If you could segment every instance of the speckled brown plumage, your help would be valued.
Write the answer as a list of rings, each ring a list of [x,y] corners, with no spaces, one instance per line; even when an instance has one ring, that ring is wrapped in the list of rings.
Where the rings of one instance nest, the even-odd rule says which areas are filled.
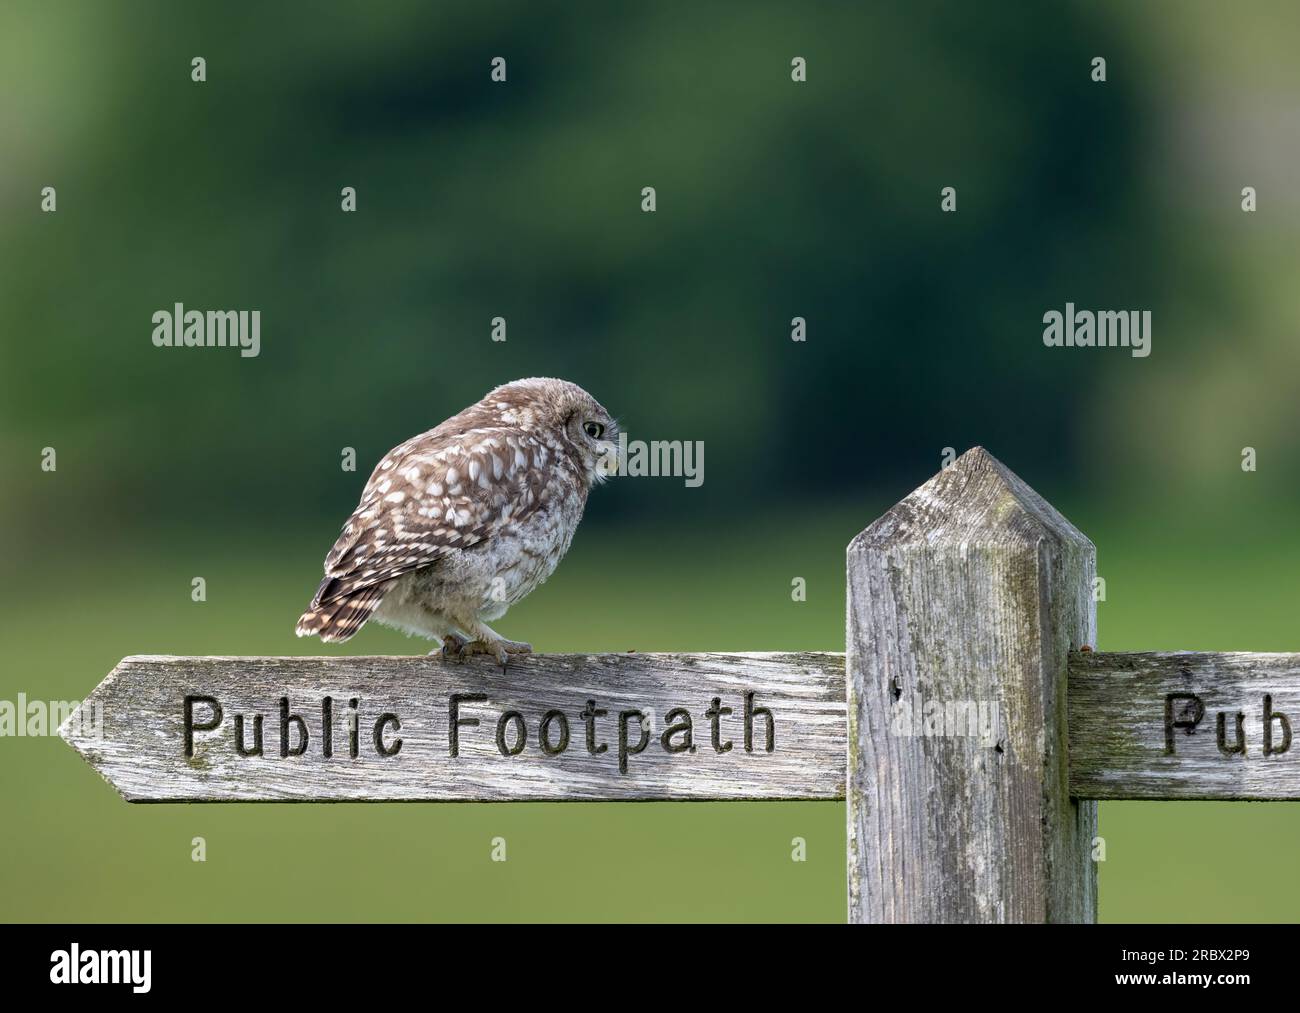
[[[527,652],[529,645],[506,640],[486,626],[549,577],[568,549],[592,485],[602,479],[618,450],[618,428],[606,410],[580,387],[561,379],[533,378],[505,384],[450,419],[389,451],[371,474],[359,503],[325,561],[325,576],[297,627],[298,636],[319,635],[325,641],[346,641],[371,617],[386,625],[438,641],[457,654],[487,651],[503,662],[507,654]]]

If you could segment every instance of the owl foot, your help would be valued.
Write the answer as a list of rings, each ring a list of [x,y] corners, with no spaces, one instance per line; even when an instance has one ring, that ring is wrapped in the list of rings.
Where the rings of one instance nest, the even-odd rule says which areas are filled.
[[[473,653],[480,653],[489,654],[493,656],[504,672],[508,666],[510,655],[522,655],[532,653],[532,647],[529,643],[511,641],[503,638],[496,637],[491,639],[479,639],[468,644],[465,649]]]
[[[444,661],[462,662],[475,653],[479,653],[473,646],[479,642],[469,640],[455,633],[448,633],[444,638],[442,647],[439,653]]]
[[[533,652],[532,644],[524,642],[519,642],[498,638],[495,642],[493,652],[504,671],[508,664],[509,656],[514,655],[527,655]]]
[[[485,654],[492,655],[503,669],[507,667],[510,655],[522,655],[532,653],[532,647],[529,643],[512,641],[502,638],[469,640],[456,634],[447,634],[440,654],[446,660],[461,662],[474,655]]]

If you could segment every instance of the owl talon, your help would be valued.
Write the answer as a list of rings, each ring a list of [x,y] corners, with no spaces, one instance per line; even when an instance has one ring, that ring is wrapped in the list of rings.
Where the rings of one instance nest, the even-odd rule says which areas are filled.
[[[466,639],[450,632],[444,639],[440,654],[443,660],[448,661],[463,662],[468,656],[467,648],[469,643]]]
[[[517,642],[501,638],[495,641],[494,647],[497,659],[502,668],[503,672],[507,669],[509,658],[516,655],[527,655],[533,652],[532,644],[524,642]]]

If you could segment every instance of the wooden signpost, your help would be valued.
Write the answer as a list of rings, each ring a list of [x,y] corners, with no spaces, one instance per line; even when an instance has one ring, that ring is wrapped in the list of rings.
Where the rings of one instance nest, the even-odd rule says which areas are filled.
[[[100,704],[105,729],[98,738],[69,720],[70,741],[128,801],[512,801],[720,799],[834,799],[844,797],[844,660],[842,654],[530,655],[512,660],[506,672],[487,656],[452,664],[437,657],[226,658],[131,657],[124,660],[86,702]]]
[[[1300,799],[1300,746],[1292,750],[1293,720],[1300,720],[1300,654],[1096,653],[1093,544],[983,448],[975,447],[854,538],[847,555],[848,615],[845,653],[539,655],[513,659],[506,672],[484,657],[453,665],[435,657],[128,657],[68,718],[59,733],[130,802],[847,799],[850,921],[1088,922],[1096,919],[1097,799]]]
[[[1300,800],[1300,743],[1292,744],[1293,722],[1300,722],[1300,654],[1184,653],[1084,654],[1070,660],[1070,787],[1073,794],[1092,799],[1135,799]]]

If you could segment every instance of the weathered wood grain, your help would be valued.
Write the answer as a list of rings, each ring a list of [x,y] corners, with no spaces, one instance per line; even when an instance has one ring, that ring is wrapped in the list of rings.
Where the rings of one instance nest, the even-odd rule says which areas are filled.
[[[1070,783],[1073,794],[1092,799],[1215,799],[1300,800],[1300,741],[1291,742],[1291,732],[1300,730],[1300,654],[1182,652],[1178,653],[1085,653],[1071,656],[1069,689]]]
[[[844,797],[845,710],[844,655],[829,653],[691,654],[540,655],[514,659],[505,673],[487,657],[456,664],[435,657],[203,658],[148,656],[125,658],[59,731],[127,800],[143,802],[176,801],[835,799]],[[193,756],[185,756],[185,697],[211,697],[221,703],[222,721],[214,730],[193,732]],[[280,755],[280,699],[307,724],[308,744],[303,755]],[[518,755],[503,755],[496,738],[499,715],[516,709],[527,727],[527,743]],[[570,732],[566,750],[548,756],[539,745],[539,723],[551,709],[565,714]],[[487,699],[462,705],[460,714],[482,723],[459,728],[459,757],[450,756],[449,698],[454,694],[482,694]],[[694,749],[670,754],[662,745],[669,726],[682,720],[672,709],[685,708],[692,718]],[[235,714],[243,715],[243,742],[253,745],[255,714],[262,714],[263,756],[239,756],[234,745]],[[591,720],[603,752],[590,753],[582,713],[589,699],[608,714]],[[620,712],[641,711],[650,730],[644,752],[629,753],[641,737],[641,718],[627,716],[624,750],[619,749]],[[389,750],[400,736],[401,750],[388,757],[377,752],[374,723],[384,715],[397,715],[400,730],[390,720],[380,727],[380,745]],[[324,697],[332,699],[332,757],[324,758]],[[720,715],[718,751],[708,710],[715,696],[733,713]],[[349,715],[351,699],[357,699],[357,757],[350,756]],[[744,711],[747,693],[753,693],[752,750],[746,750]],[[205,725],[215,716],[209,704],[191,703],[192,724]],[[777,737],[768,753],[767,720],[756,708],[771,710]],[[561,721],[555,717],[547,727],[552,748],[561,744]],[[505,747],[514,748],[519,725],[507,721]],[[289,749],[299,744],[296,722],[289,721]],[[685,745],[683,732],[667,740],[672,747]],[[98,734],[92,716],[97,708],[103,719]]]
[[[1096,920],[1096,874],[1089,852],[1096,828],[1096,804],[1071,800],[1067,788],[1066,680],[1068,651],[1095,642],[1094,547],[1068,521],[986,451],[976,447],[914,492],[859,535],[848,547],[848,657],[849,731],[848,809],[850,921],[861,922],[1075,922]],[[992,720],[982,729],[979,710]]]

